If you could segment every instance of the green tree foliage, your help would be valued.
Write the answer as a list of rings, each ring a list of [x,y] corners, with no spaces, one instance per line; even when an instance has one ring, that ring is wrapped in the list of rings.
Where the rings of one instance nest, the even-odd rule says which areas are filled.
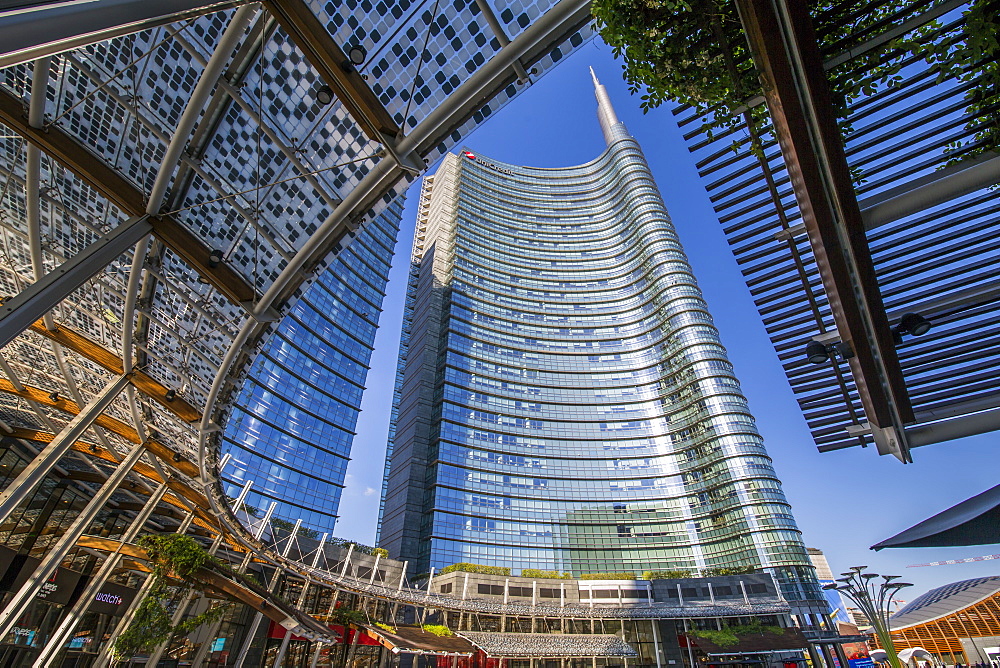
[[[969,119],[966,128],[974,133],[970,140],[951,142],[944,151],[953,157],[947,164],[953,164],[971,157],[1000,150],[1000,24],[1000,5],[994,0],[973,0],[964,14],[964,24],[947,29],[938,21],[932,22],[922,34],[906,36],[902,44],[937,70],[937,82],[952,79],[964,84],[975,84],[964,94],[967,105],[965,112]]]
[[[153,584],[147,595],[140,603],[129,627],[118,636],[112,648],[112,659],[117,662],[124,661],[138,653],[148,653],[175,634],[186,635],[202,625],[219,619],[229,606],[225,604],[212,607],[206,612],[181,622],[176,625],[171,625],[171,614],[165,605],[171,598],[172,580],[179,580],[184,590],[199,587],[193,576],[200,568],[209,568],[220,564],[191,537],[178,534],[144,535],[136,543],[147,552],[152,573]]]
[[[273,526],[281,529],[289,533],[295,530],[295,524],[292,522],[278,518],[274,518],[270,521]],[[319,532],[311,528],[300,526],[296,533],[298,536],[314,540],[319,538]]]
[[[436,625],[426,624],[421,627],[425,631],[441,637],[447,637],[455,635],[447,626],[441,625]]]
[[[362,624],[367,623],[368,619],[365,613],[361,611],[349,608],[342,607],[334,610],[330,617],[330,620],[344,625],[351,624]]]
[[[545,570],[530,568],[521,569],[521,577],[543,579],[572,579],[572,575],[569,573],[561,573],[560,571],[552,570]]]
[[[383,548],[373,548],[372,553],[373,556],[380,556],[386,559],[389,555],[387,550]]]
[[[581,580],[637,580],[635,573],[616,572],[609,572],[607,573],[598,573],[582,574],[580,577]]]
[[[641,93],[641,106],[646,112],[669,100],[689,105],[706,118],[703,128],[709,138],[744,125],[751,130],[750,135],[735,135],[734,151],[748,149],[762,158],[761,140],[768,124],[760,84],[738,16],[734,0],[595,0],[592,9],[601,36],[623,62],[624,76],[632,93]],[[846,138],[853,131],[847,116],[850,102],[901,82],[900,69],[916,55],[939,69],[939,81],[950,77],[962,82],[979,82],[966,96],[973,140],[950,145],[946,151],[962,158],[1000,148],[1000,122],[996,109],[1000,101],[1000,15],[995,0],[973,0],[965,15],[965,24],[946,31],[938,21],[928,22],[905,35],[845,61],[827,72],[834,109]],[[851,48],[899,25],[902,21],[943,1],[934,0],[928,5],[916,5],[910,0],[893,0],[857,13],[852,5],[831,0],[807,0],[825,57],[850,52]]]
[[[715,567],[703,569],[702,573],[703,577],[742,575],[750,574],[758,572],[757,567],[748,566],[743,567]]]
[[[741,639],[753,635],[774,634],[779,635],[785,632],[781,627],[761,624],[759,620],[754,620],[741,625],[725,626],[720,629],[695,629],[688,632],[689,634],[699,638],[703,638],[720,647],[730,647],[738,644]]]
[[[653,571],[645,571],[642,575],[642,579],[646,580],[663,579],[680,579],[693,577],[691,571],[677,569],[679,570]]]
[[[464,572],[508,576],[512,573],[510,567],[489,566],[464,562],[462,562],[443,567],[439,573],[444,574],[452,572]]]
[[[642,92],[641,106],[645,113],[669,100],[691,105],[702,111],[715,108],[713,127],[731,126],[738,122],[739,112],[748,100],[761,94],[760,84],[753,68],[735,5],[731,0],[595,0],[592,10],[602,38],[613,48],[614,56],[623,60],[624,75],[632,93]]]

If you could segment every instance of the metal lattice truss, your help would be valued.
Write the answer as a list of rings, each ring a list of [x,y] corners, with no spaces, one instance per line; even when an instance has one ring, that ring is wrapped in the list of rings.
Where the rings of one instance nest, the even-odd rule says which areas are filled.
[[[818,17],[809,17],[808,4],[784,0],[738,0],[740,15],[766,94],[748,104],[767,104],[768,118],[760,128],[750,129],[745,122],[725,132],[706,134],[699,115],[687,108],[675,111],[760,314],[821,452],[874,443],[879,453],[910,461],[910,448],[1000,429],[1000,376],[996,372],[1000,346],[996,184],[1000,183],[1000,158],[980,136],[982,128],[995,122],[995,108],[972,114],[969,104],[991,83],[974,67],[961,78],[950,76],[938,65],[900,51],[893,40],[929,30],[922,39],[946,41],[965,31],[969,4],[964,0],[837,2]],[[834,113],[828,80],[855,76],[861,90],[871,90],[851,103],[842,121],[854,127],[846,141]],[[878,66],[897,57],[903,59],[892,86],[878,82]],[[916,336],[903,320],[908,313],[927,319],[934,327]],[[863,29],[844,34],[844,24],[859,16],[881,17]],[[734,141],[745,146],[759,140],[761,153],[731,150]],[[807,360],[806,347],[811,341],[822,353],[814,364]]]
[[[502,11],[485,1],[399,3],[390,9],[293,0],[258,3],[229,2],[101,0],[87,3],[26,3],[0,12],[0,389],[0,431],[39,455],[0,497],[3,518],[56,466],[97,495],[123,466],[128,474],[108,492],[110,498],[139,507],[157,484],[169,487],[161,505],[192,513],[196,527],[266,552],[231,511],[219,485],[217,453],[231,400],[270,331],[309,284],[372,218],[435,159],[591,33],[586,0],[523,0]]]

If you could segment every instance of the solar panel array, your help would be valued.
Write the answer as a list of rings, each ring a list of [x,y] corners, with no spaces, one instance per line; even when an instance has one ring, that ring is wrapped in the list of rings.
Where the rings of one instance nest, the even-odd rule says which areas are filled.
[[[120,37],[60,54],[47,61],[0,69],[0,96],[26,109],[33,97],[43,126],[114,169],[142,197],[148,199],[173,142],[182,148],[176,169],[169,165],[166,195],[158,211],[178,222],[260,296],[272,289],[290,263],[370,173],[389,159],[381,142],[368,137],[339,98],[324,107],[315,94],[324,83],[295,41],[262,6],[247,5]],[[279,323],[271,314],[249,316],[250,304],[238,304],[201,278],[199,269],[155,239],[146,253],[125,252],[57,307],[52,318],[118,358],[128,349],[142,371],[219,424],[230,439],[240,437],[225,422],[254,361]],[[501,48],[475,2],[429,0],[388,4],[365,2],[309,4],[338,47],[364,46],[370,56],[358,69],[379,100],[407,133],[443,104]],[[43,150],[36,180],[27,145],[15,129],[0,126],[0,297],[9,298],[128,219],[129,215]],[[72,415],[67,404],[39,401],[16,391],[21,384],[85,405],[112,377],[105,368],[27,331],[0,353],[8,367],[0,378],[0,412],[6,425],[58,431]],[[367,289],[357,277],[364,275],[380,301],[399,217],[399,198],[414,176],[405,174],[378,189],[346,218],[361,226],[318,263],[290,276],[291,296],[274,305],[285,318],[318,277],[321,291],[343,279],[351,284],[330,298],[341,308]],[[140,415],[143,428],[185,458],[198,462],[205,433],[139,392],[118,397],[107,412],[127,427]],[[465,108],[428,136],[432,147],[419,156],[430,163],[524,88],[511,68],[487,81],[482,104]],[[366,368],[378,312],[378,302],[338,323],[342,328],[363,327],[354,343],[342,341],[331,330],[303,332],[297,342],[338,351],[358,345],[349,375]],[[584,16],[557,34],[544,35],[522,63],[536,76],[592,35]],[[496,8],[511,40],[557,3],[544,0]],[[191,130],[177,135],[204,72],[214,57],[224,61],[221,77],[195,115]],[[258,462],[251,467],[275,497],[291,491],[289,477]],[[251,325],[264,334],[237,348],[248,353],[227,367],[232,342]],[[270,389],[285,403],[300,401],[303,387],[291,382]],[[350,239],[366,235],[370,226],[376,257],[351,250]],[[343,399],[356,416],[361,394],[348,392]],[[236,31],[233,45],[215,54],[228,29]],[[321,380],[308,379],[304,387],[329,395]],[[37,223],[29,184],[39,186]],[[207,440],[213,452],[222,440],[213,430]],[[142,272],[141,281],[129,284],[133,266]],[[134,299],[135,321],[126,322]],[[282,461],[285,473],[298,466]],[[341,425],[353,429],[353,417]]]

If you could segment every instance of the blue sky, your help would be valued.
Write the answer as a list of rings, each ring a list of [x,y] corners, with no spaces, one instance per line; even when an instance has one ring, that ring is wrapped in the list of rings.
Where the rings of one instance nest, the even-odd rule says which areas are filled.
[[[879,457],[873,448],[855,448],[823,454],[817,452],[691,159],[670,112],[665,107],[643,115],[637,97],[631,97],[608,47],[598,40],[582,47],[468,137],[463,143],[474,151],[504,162],[542,167],[562,167],[587,162],[604,150],[588,67],[592,65],[611,96],[619,117],[641,144],[736,369],[807,545],[824,550],[835,573],[856,565],[869,565],[875,572],[898,574],[916,585],[899,596],[908,601],[931,588],[957,580],[1000,573],[1000,564],[992,562],[918,568],[906,565],[1000,552],[1000,546],[869,551],[869,546],[925,518],[998,483],[992,449],[1000,437],[989,434],[915,450],[914,463],[905,466],[892,457]],[[382,316],[336,534],[370,544],[374,539],[398,342],[418,183],[411,189]]]

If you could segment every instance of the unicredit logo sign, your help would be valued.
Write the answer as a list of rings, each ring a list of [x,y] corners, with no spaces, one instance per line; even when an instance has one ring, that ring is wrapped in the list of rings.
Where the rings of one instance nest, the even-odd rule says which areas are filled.
[[[494,164],[483,160],[476,157],[473,153],[466,151],[464,153],[467,158],[474,161],[478,164],[482,165],[497,172],[513,176],[514,174],[512,171],[498,166]]]
[[[108,593],[98,593],[95,597],[95,601],[114,605],[120,605],[123,601],[120,596]]]

